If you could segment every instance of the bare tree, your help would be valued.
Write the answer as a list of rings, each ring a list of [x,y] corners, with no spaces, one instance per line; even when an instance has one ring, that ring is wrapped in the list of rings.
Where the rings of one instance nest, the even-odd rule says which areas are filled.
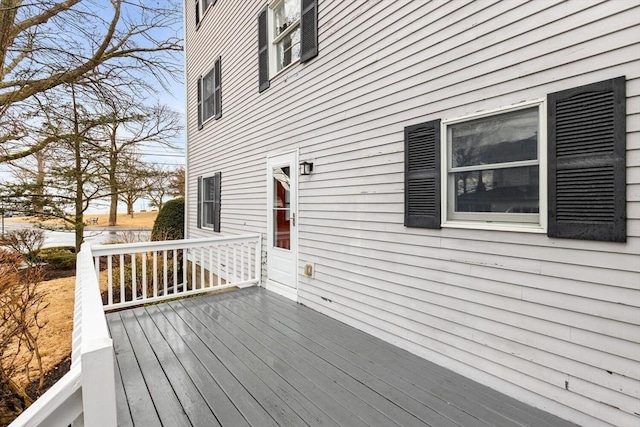
[[[104,145],[105,154],[104,159],[101,163],[104,170],[105,184],[109,187],[110,199],[109,225],[114,226],[117,222],[117,210],[118,200],[122,198],[122,190],[127,189],[129,197],[139,193],[144,189],[141,167],[136,167],[137,152],[146,147],[152,147],[156,150],[161,147],[174,148],[173,141],[182,129],[182,124],[180,116],[166,106],[158,104],[149,107],[139,104],[135,97],[121,92],[116,96],[100,91],[99,108],[103,116],[112,118],[99,128],[100,137],[108,142]],[[136,182],[142,185],[136,187]],[[127,206],[132,210],[132,204]]]
[[[96,139],[98,129],[115,118],[99,115],[82,96],[82,87],[77,91],[74,85],[64,86],[68,93],[59,88],[55,90],[58,100],[57,104],[43,102],[43,123],[37,135],[56,142],[49,151],[47,158],[49,165],[46,170],[43,188],[36,182],[28,181],[9,183],[4,186],[5,199],[13,202],[12,210],[33,212],[34,206],[42,206],[44,215],[61,219],[74,228],[76,236],[76,251],[80,249],[84,230],[83,215],[91,201],[108,195],[108,191],[99,181],[102,170],[98,161],[104,153],[101,141]],[[70,215],[66,212],[69,208],[74,212]]]
[[[113,86],[118,84],[119,79],[143,74],[154,77],[162,86],[167,86],[167,79],[181,72],[179,57],[182,48],[180,36],[181,14],[181,2],[169,0],[161,3],[142,0],[112,0],[108,2],[92,2],[88,0],[61,0],[57,2],[38,0],[27,2],[20,0],[0,0],[0,163],[28,156],[57,140],[58,136],[33,139],[29,138],[33,117],[38,115],[38,103],[35,98],[61,85],[90,83],[98,75],[107,76]]]
[[[171,196],[178,197],[185,197],[185,168],[182,166],[180,166],[172,172],[169,183],[169,191]]]
[[[138,158],[131,158],[123,161],[120,168],[119,173],[115,174],[118,182],[118,197],[121,202],[125,203],[127,210],[127,214],[133,216],[135,202],[146,194],[147,188],[148,165],[146,165]]]
[[[161,211],[165,197],[171,194],[170,184],[172,177],[171,172],[161,167],[151,167],[146,178],[147,186],[146,196],[150,201],[151,206],[156,207]]]
[[[40,250],[43,240],[42,231],[38,230],[14,231],[8,235],[15,251],[0,250],[0,381],[3,397],[12,397],[18,400],[20,408],[15,409],[23,409],[32,403],[32,397],[28,395],[27,390],[13,379],[18,370],[25,371],[28,383],[34,378],[30,367],[35,364],[36,377],[38,381],[38,392],[42,389],[44,382],[44,373],[38,339],[45,324],[40,318],[40,313],[48,306],[44,301],[44,295],[39,286],[44,277],[42,268],[34,260],[34,255]],[[27,264],[27,268],[22,268],[23,262]]]

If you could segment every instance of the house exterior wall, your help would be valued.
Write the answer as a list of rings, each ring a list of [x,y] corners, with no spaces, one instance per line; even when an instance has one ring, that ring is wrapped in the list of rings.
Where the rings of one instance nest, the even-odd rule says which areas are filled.
[[[186,1],[186,39],[188,127],[187,237],[210,237],[218,233],[196,228],[196,177],[222,172],[221,234],[266,233],[266,155],[297,147],[300,159],[314,162],[313,174],[299,177],[299,255],[298,298],[299,302],[535,406],[584,425],[636,426],[640,421],[640,21],[637,1],[547,1],[543,2],[497,1],[319,1],[319,55],[308,63],[294,65],[271,80],[270,88],[258,94],[257,17],[266,2],[218,0],[195,29],[193,1]],[[622,75],[626,76],[627,112],[627,243],[618,243],[548,238],[547,234],[448,228],[433,230],[404,227],[404,127],[423,122],[456,117],[541,98],[546,94]],[[222,60],[222,118],[197,125],[197,79],[208,72],[219,55]],[[305,263],[315,264],[313,278],[302,275]]]

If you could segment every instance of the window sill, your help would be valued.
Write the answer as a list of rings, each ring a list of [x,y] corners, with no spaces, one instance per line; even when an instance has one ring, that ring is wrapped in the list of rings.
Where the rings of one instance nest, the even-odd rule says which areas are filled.
[[[477,230],[500,231],[531,233],[537,233],[541,234],[547,232],[546,227],[539,224],[514,223],[496,222],[457,221],[448,221],[442,223],[440,227],[445,228],[472,229]]]
[[[281,77],[284,73],[291,69],[296,65],[300,63],[299,59],[291,63],[277,72],[272,76],[271,75],[269,81],[271,82],[276,79]]]

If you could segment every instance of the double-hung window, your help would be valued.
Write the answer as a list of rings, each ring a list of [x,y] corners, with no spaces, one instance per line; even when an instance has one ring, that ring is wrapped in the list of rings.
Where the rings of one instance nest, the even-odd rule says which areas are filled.
[[[199,25],[201,21],[203,16],[210,6],[213,6],[216,2],[218,0],[195,0],[195,13],[196,25]]]
[[[546,187],[540,183],[544,181],[546,143],[545,115],[544,100],[496,111],[442,122],[441,141],[442,162],[447,168],[442,180],[443,188],[443,224],[458,224],[470,225],[480,223],[485,227],[495,224],[505,228],[514,226],[536,228],[543,232],[545,215],[539,215],[546,210]]]
[[[548,237],[625,242],[626,237],[626,80],[624,76],[548,94],[546,98],[454,119],[439,119],[405,127],[405,226],[435,229],[447,227],[518,231],[547,232]]]
[[[271,63],[271,76],[300,59],[300,41],[301,37],[300,26],[301,4],[300,0],[280,0],[270,6],[270,37],[272,45],[273,59]]]
[[[205,76],[198,79],[198,127],[202,128],[203,123],[212,117],[216,119],[220,118],[222,114],[221,97],[221,58],[219,57],[214,63],[213,67]]]
[[[221,194],[221,173],[219,172],[210,177],[198,177],[198,228],[208,228],[218,232],[220,231]]]
[[[259,79],[259,92],[269,88],[271,78],[286,68],[297,62],[306,62],[318,55],[318,0],[275,0],[261,11],[258,17],[258,57]]]

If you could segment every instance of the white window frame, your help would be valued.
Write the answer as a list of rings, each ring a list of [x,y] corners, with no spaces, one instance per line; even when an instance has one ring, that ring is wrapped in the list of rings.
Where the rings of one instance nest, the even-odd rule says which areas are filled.
[[[275,0],[268,6],[267,23],[268,33],[269,55],[269,75],[270,79],[281,73],[300,62],[300,58],[294,60],[289,64],[285,66],[280,70],[277,70],[277,44],[285,37],[297,29],[301,27],[302,2],[298,0],[300,7],[300,17],[280,34],[276,38],[274,28],[275,23],[274,10],[286,0]],[[299,44],[302,45],[302,39]]]
[[[441,227],[512,231],[540,233],[546,233],[547,229],[547,113],[546,98],[541,98],[495,109],[444,120],[441,123]],[[538,161],[528,161],[509,163],[514,166],[539,165],[539,203],[538,222],[520,222],[499,220],[508,214],[482,213],[465,213],[463,218],[450,218],[450,208],[454,202],[451,166],[451,153],[449,141],[449,126],[477,119],[530,108],[538,106]]]
[[[214,66],[205,74],[203,75],[201,85],[202,97],[201,102],[201,106],[202,124],[204,124],[208,121],[214,118],[216,109],[215,90],[216,83],[215,78],[215,61]],[[205,79],[211,75],[212,83],[212,91],[210,95],[205,97],[205,90],[206,86],[205,83]],[[205,116],[205,108],[206,102],[208,98],[213,98],[213,105],[209,117]]]
[[[196,24],[196,31],[202,23],[204,17],[207,12],[218,0],[195,0],[195,4],[196,12],[198,18]],[[209,3],[206,6],[205,3]]]
[[[206,210],[205,206],[209,202],[215,211],[215,199],[209,200],[204,196],[207,195],[206,190],[207,186],[206,182],[209,181],[213,184],[210,185],[215,185],[215,174],[211,175],[202,177],[201,193],[201,197],[202,201],[200,207],[202,210],[200,214],[201,216],[201,228],[210,230],[214,230],[215,222],[207,223]]]

